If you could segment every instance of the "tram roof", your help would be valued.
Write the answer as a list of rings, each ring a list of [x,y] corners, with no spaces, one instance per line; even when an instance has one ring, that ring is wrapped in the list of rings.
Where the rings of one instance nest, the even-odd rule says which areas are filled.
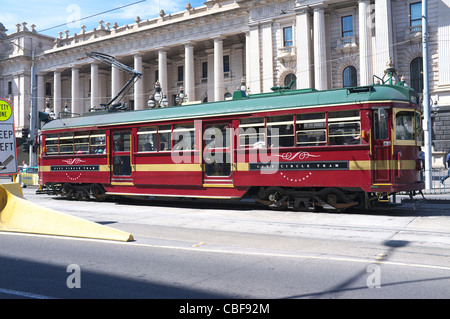
[[[233,100],[185,105],[179,106],[123,112],[98,112],[99,114],[92,113],[86,116],[56,119],[47,123],[42,127],[42,131],[65,129],[71,129],[79,127],[100,127],[131,124],[136,123],[171,121],[190,119],[197,119],[263,112],[289,109],[294,108],[343,105],[348,104],[361,104],[371,102],[391,102],[395,101],[410,102],[410,94],[417,96],[413,89],[398,85],[371,85],[358,87],[321,91],[312,89],[290,90],[279,90],[275,92],[250,95],[246,97],[233,98]]]

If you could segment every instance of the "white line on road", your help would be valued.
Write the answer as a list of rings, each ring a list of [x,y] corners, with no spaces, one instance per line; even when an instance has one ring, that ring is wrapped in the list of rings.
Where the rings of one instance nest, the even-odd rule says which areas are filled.
[[[26,292],[8,289],[6,289],[0,288],[0,294],[16,295],[17,296],[35,299],[55,299],[55,298],[43,295]]]
[[[210,248],[204,245],[199,248],[188,247],[168,245],[160,245],[143,243],[131,242],[112,241],[86,238],[67,237],[35,234],[0,232],[2,234],[25,236],[49,237],[68,240],[92,241],[120,245],[144,247],[158,249],[166,249],[201,252],[208,253],[217,253],[239,255],[246,255],[272,257],[296,258],[303,259],[311,259],[361,263],[372,263],[408,267],[448,270],[450,271],[450,266],[431,265],[412,263],[398,262],[383,260],[377,260],[375,255],[374,259],[370,258],[359,258],[345,257],[322,254],[318,255],[312,254],[284,253],[261,251],[251,250],[233,250],[228,247],[217,249]]]

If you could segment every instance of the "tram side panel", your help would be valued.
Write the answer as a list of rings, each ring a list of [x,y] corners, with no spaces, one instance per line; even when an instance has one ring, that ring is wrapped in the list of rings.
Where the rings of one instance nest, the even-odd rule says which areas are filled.
[[[106,155],[84,156],[73,156],[57,157],[43,156],[40,161],[39,173],[40,175],[41,184],[52,183],[85,183],[83,184],[93,183],[106,184],[110,182],[110,169],[108,164]]]
[[[134,184],[139,186],[146,185],[171,185],[178,186],[183,185],[190,186],[202,184],[202,167],[201,163],[198,163],[198,152],[186,152],[182,155],[172,152],[168,152],[163,154],[157,154],[147,153],[135,155],[135,169]]]
[[[238,170],[234,179],[234,184],[238,186],[244,185],[259,186],[275,186],[297,188],[323,188],[328,187],[351,188],[360,188],[366,191],[370,190],[371,180],[371,169],[368,146],[361,145],[352,148],[343,146],[321,150],[288,149],[282,150],[275,154],[263,154],[255,150],[238,151],[241,161],[238,165]]]

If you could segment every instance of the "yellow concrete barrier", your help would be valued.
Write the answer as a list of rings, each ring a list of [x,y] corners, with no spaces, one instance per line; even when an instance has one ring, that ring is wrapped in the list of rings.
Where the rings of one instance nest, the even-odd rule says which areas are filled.
[[[18,193],[17,186],[5,184],[0,184],[0,231],[31,233],[61,236],[89,238],[110,240],[123,241],[130,241],[135,240],[131,234],[89,221],[70,215],[62,213],[52,209],[46,208],[30,202],[20,197],[21,189]],[[12,193],[20,195],[16,196]]]
[[[0,185],[0,187],[4,187],[5,189],[6,190],[13,195],[18,197],[23,198],[23,193],[19,183],[14,183],[14,182],[12,183],[5,183]]]

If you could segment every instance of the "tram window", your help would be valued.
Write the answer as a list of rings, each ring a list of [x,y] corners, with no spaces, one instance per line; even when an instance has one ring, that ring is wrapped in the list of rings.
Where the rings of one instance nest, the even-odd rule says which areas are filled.
[[[353,145],[361,143],[360,132],[360,117],[359,110],[348,110],[350,111],[330,112],[329,111],[328,118],[329,144],[332,145]]]
[[[289,147],[294,146],[295,135],[294,128],[294,120],[292,115],[287,115],[283,116],[276,116],[267,118],[267,132],[268,144],[271,147]]]
[[[89,152],[89,132],[75,132],[74,137],[74,150],[75,154],[79,155],[82,154],[88,154]]]
[[[46,155],[58,155],[59,153],[59,135],[57,134],[48,134],[50,135],[46,135],[45,141],[46,145]]]
[[[296,126],[297,142],[297,146],[319,146],[326,145],[327,140],[326,135],[326,120],[325,113],[311,113],[307,114],[301,114],[297,115]]]
[[[239,148],[265,148],[265,122],[263,117],[258,118],[253,118],[241,119],[239,125]]]
[[[73,134],[71,133],[61,133],[59,137],[60,153],[60,155],[68,155],[73,154]]]
[[[106,138],[105,131],[92,131],[90,135],[90,154],[102,154],[106,153]]]
[[[173,132],[173,150],[195,150],[195,131],[194,124],[186,124],[174,125]]]
[[[113,135],[114,151],[119,152],[129,152],[131,143],[130,142],[130,132],[126,131],[128,132],[114,132]]]
[[[413,140],[415,139],[415,135],[414,133],[415,129],[414,122],[414,116],[415,118],[414,112],[410,111],[402,111],[397,113],[396,118],[396,139],[399,140]]]
[[[158,149],[160,151],[170,151],[172,148],[171,139],[172,129],[171,125],[163,125],[158,127],[158,144],[159,142]]]
[[[421,116],[422,115],[418,112],[415,113],[415,117],[416,123],[415,121],[416,131],[416,140],[419,142],[421,142],[423,138],[422,121]]]
[[[212,125],[205,126],[204,137],[205,148],[225,148],[229,147],[230,143],[230,126],[227,124],[216,124]]]
[[[137,140],[138,146],[138,152],[156,152],[157,150],[157,130],[156,126],[154,126],[150,127],[138,128],[137,132],[138,142]]]
[[[374,138],[377,140],[384,140],[389,139],[389,134],[388,115],[385,109],[381,108],[374,110]]]

